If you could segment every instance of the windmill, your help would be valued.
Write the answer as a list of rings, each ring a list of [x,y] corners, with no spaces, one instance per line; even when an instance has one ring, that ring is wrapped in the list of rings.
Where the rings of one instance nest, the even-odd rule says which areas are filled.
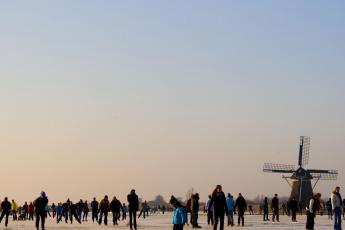
[[[263,167],[263,172],[278,173],[282,173],[284,178],[291,187],[291,192],[290,199],[294,197],[299,201],[299,204],[305,206],[309,199],[312,197],[314,188],[320,180],[337,180],[338,170],[305,169],[309,161],[310,137],[305,136],[301,136],[300,138],[298,160],[298,166],[282,164],[265,163]],[[290,176],[286,176],[286,174],[290,174]]]

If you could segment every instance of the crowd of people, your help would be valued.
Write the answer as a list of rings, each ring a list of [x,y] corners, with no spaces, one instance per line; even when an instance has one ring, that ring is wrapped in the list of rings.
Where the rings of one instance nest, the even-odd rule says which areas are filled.
[[[40,196],[33,202],[27,203],[19,207],[14,200],[10,202],[6,196],[1,203],[1,207],[0,224],[5,218],[5,226],[8,227],[9,216],[12,215],[14,221],[21,220],[35,220],[35,225],[37,229],[45,230],[45,221],[48,216],[54,218],[57,224],[63,221],[67,223],[73,224],[74,220],[80,224],[88,219],[89,214],[91,211],[91,221],[101,225],[108,225],[108,217],[110,212],[112,217],[112,223],[115,227],[119,222],[127,219],[127,212],[129,217],[129,226],[131,230],[137,230],[137,218],[149,216],[149,211],[156,210],[150,208],[145,200],[141,205],[141,209],[139,213],[139,199],[134,189],[127,196],[128,206],[115,197],[110,201],[107,195],[99,202],[94,197],[91,203],[81,200],[75,204],[68,198],[66,202],[49,205],[48,197],[45,192],[41,192]],[[247,201],[240,192],[235,200],[229,192],[226,197],[221,185],[217,185],[213,191],[209,196],[204,208],[206,215],[208,225],[212,225],[214,230],[218,229],[223,230],[226,220],[228,226],[235,226],[234,214],[237,214],[237,226],[245,226],[245,211],[254,214],[252,205],[247,205]],[[323,207],[320,193],[316,193],[310,200],[305,207],[306,219],[306,229],[310,230],[314,228],[314,221],[316,214],[322,207],[327,209],[329,218],[334,220],[334,230],[342,230],[342,218],[345,218],[345,203],[340,194],[340,187],[336,187],[332,193],[330,198]],[[201,228],[199,223],[200,201],[199,193],[195,193],[184,203],[175,198],[175,196],[171,196],[170,203],[173,213],[173,230],[182,230],[185,225],[195,228]],[[270,210],[272,214],[272,222],[279,222],[280,210],[291,216],[292,223],[297,221],[297,212],[301,210],[298,202],[294,196],[286,203],[281,204],[277,193],[270,201],[266,196],[260,206],[260,215],[262,213],[264,222],[269,221]],[[158,208],[164,214],[167,209],[164,205]]]

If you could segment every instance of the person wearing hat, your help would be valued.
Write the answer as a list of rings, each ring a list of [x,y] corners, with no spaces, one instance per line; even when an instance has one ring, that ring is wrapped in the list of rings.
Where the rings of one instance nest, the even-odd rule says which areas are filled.
[[[173,230],[183,230],[184,225],[187,221],[187,219],[186,217],[187,213],[185,209],[177,199],[173,196],[172,195],[169,203],[174,207],[173,218]]]
[[[34,202],[35,211],[36,219],[36,226],[37,230],[39,230],[40,220],[41,222],[41,226],[42,230],[46,229],[45,228],[46,209],[46,207],[48,204],[48,199],[45,192],[43,190],[40,195]]]
[[[137,229],[136,216],[136,214],[139,209],[139,200],[137,194],[136,194],[134,189],[132,189],[130,193],[129,195],[128,193],[127,199],[129,203],[128,207],[129,211],[130,223],[130,229],[132,230],[133,228],[133,226],[135,230]]]

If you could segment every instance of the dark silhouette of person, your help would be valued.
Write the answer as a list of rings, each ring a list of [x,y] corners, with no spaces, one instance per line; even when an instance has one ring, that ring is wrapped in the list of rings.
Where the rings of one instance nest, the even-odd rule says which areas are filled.
[[[289,207],[291,211],[292,217],[292,221],[295,222],[297,221],[296,216],[297,216],[298,206],[298,202],[294,196],[290,201],[289,203]]]
[[[247,204],[245,199],[240,192],[239,195],[237,199],[236,198],[235,207],[237,208],[238,212],[238,225],[239,227],[241,222],[242,222],[242,226],[244,226],[244,214],[247,209]]]
[[[5,197],[3,203],[2,201],[1,206],[2,212],[0,218],[0,224],[4,217],[5,217],[5,225],[7,228],[8,224],[8,218],[11,211],[11,203],[9,202],[7,197]]]
[[[124,202],[123,204],[122,207],[123,205],[122,212],[122,220],[126,220],[127,216],[127,210],[128,212],[126,204]]]
[[[100,226],[102,223],[103,215],[104,217],[104,225],[107,225],[108,223],[108,216],[109,208],[110,204],[109,203],[108,197],[106,194],[103,200],[102,199],[99,205],[99,210],[100,208],[99,213],[100,211],[99,220],[98,222]]]
[[[120,218],[120,213],[123,208],[121,203],[115,196],[112,201],[110,203],[110,211],[112,212],[113,218],[113,225],[118,225],[118,221]]]
[[[263,221],[269,221],[269,209],[268,198],[266,197],[264,198],[263,209],[263,213],[264,211],[263,217]]]
[[[46,229],[45,228],[45,221],[47,213],[47,209],[46,208],[48,204],[48,199],[45,192],[43,191],[42,190],[40,197],[38,197],[33,203],[35,208],[36,226],[37,230],[39,229],[40,222],[41,220],[41,226],[42,230]]]
[[[272,198],[272,203],[271,205],[273,213],[272,218],[273,223],[276,219],[278,223],[279,221],[279,201],[278,196],[276,193],[273,199]]]
[[[94,197],[92,202],[91,203],[92,220],[94,222],[95,220],[98,221],[98,214],[99,204],[95,197]]]
[[[62,219],[63,218],[65,219],[65,223],[69,222],[68,221],[69,211],[69,199],[64,203],[62,204],[61,209],[61,215],[59,217],[57,221],[58,224]]]
[[[134,226],[134,229],[137,230],[137,224],[136,222],[137,212],[139,209],[139,200],[137,194],[136,194],[134,189],[132,189],[130,193],[127,197],[129,213],[130,223],[130,229],[132,230]]]
[[[86,199],[83,205],[83,221],[87,221],[85,222],[89,221],[87,220],[89,211],[89,206],[87,201]]]
[[[218,222],[219,220],[220,226],[220,230],[223,230],[224,228],[224,219],[225,213],[228,214],[228,209],[224,192],[222,191],[222,187],[221,185],[217,185],[212,194],[210,206],[212,207],[213,204],[213,207],[214,222],[213,229],[216,230],[217,230]]]
[[[77,221],[80,225],[81,224],[81,220],[79,218],[77,211],[77,205],[75,204],[71,201],[69,201],[68,210],[69,208],[69,215],[70,223],[73,224],[73,216]]]
[[[199,204],[199,194],[197,193],[193,195],[191,201],[191,210],[192,216],[191,214],[192,218],[192,227],[195,228],[201,228],[198,223]]]

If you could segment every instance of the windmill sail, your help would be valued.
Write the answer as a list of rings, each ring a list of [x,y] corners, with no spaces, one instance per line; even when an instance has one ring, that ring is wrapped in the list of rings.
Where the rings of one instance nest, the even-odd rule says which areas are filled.
[[[310,137],[306,136],[302,136],[300,137],[299,154],[298,165],[303,168],[308,164],[309,160],[310,142]]]
[[[294,165],[280,164],[269,163],[265,163],[263,169],[264,172],[282,173],[292,173],[294,172],[296,167]]]

